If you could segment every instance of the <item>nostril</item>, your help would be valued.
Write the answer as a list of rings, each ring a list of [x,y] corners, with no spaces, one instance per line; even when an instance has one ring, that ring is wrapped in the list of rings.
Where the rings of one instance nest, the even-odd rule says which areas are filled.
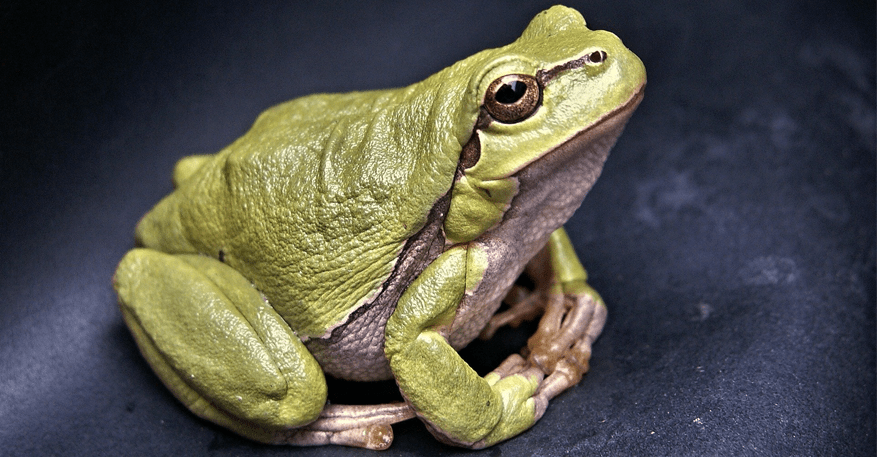
[[[605,51],[599,50],[601,51],[595,51],[587,56],[588,63],[594,64],[598,64],[603,62],[607,59],[607,55]]]

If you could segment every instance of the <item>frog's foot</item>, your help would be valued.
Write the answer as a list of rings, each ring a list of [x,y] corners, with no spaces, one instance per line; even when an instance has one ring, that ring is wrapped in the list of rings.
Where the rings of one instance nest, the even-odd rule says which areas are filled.
[[[414,410],[406,403],[401,402],[376,405],[327,405],[317,420],[302,428],[278,434],[276,443],[306,446],[333,444],[377,450],[387,449],[393,441],[392,424],[413,418],[415,415]]]
[[[547,376],[540,385],[537,395],[550,399],[579,382],[584,374],[589,370],[589,362],[593,343],[602,331],[607,315],[607,310],[600,296],[582,281],[576,288],[582,289],[577,293],[549,293],[547,306],[536,333],[529,340],[525,351],[529,363],[540,368]]]
[[[588,371],[592,345],[602,330],[607,314],[605,305],[596,293],[570,294],[555,293],[539,294],[534,292],[530,297],[548,296],[544,302],[545,310],[537,331],[528,341],[528,345],[522,351],[522,355],[514,354],[509,357],[492,372],[503,378],[517,374],[531,374],[534,369],[545,375],[533,397],[536,403],[536,419],[540,418],[547,407],[549,400],[580,381],[583,375]],[[514,307],[506,313],[525,316],[541,310],[543,305],[521,302],[525,304],[524,313],[519,313],[520,307]],[[501,316],[501,320],[508,320],[508,316]]]
[[[553,234],[545,250],[528,265],[528,272],[536,282],[536,290],[528,294],[516,287],[507,295],[506,302],[511,304],[511,308],[493,317],[481,334],[481,338],[488,338],[503,325],[517,326],[522,322],[543,314],[537,330],[529,340],[521,355],[512,355],[493,372],[504,377],[538,368],[545,376],[534,396],[537,406],[537,414],[541,416],[549,400],[580,381],[583,375],[588,371],[592,345],[601,332],[607,318],[607,311],[601,296],[586,283],[586,274],[578,261],[565,233],[561,229]]]

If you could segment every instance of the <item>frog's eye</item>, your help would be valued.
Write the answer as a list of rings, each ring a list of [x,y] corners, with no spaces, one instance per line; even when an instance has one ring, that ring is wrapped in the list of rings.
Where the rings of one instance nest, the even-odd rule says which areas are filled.
[[[541,87],[534,76],[522,74],[509,74],[501,77],[493,81],[488,87],[485,95],[484,106],[488,113],[499,122],[508,123],[516,123],[524,120],[534,113],[541,103]]]

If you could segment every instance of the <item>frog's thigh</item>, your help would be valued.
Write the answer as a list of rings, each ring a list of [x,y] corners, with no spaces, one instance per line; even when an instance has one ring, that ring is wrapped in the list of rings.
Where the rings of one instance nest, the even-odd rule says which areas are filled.
[[[387,323],[385,348],[391,368],[402,392],[418,413],[439,437],[455,444],[472,447],[483,447],[513,436],[530,427],[535,420],[535,404],[532,396],[541,378],[535,373],[518,374],[501,379],[495,373],[481,379],[434,328],[450,323],[465,292],[467,271],[473,271],[470,256],[478,254],[464,247],[458,247],[445,252],[416,279],[399,300],[397,307]]]
[[[287,325],[243,276],[223,263],[208,257],[192,255],[170,255],[147,249],[134,249],[125,256],[116,271],[115,282],[123,315],[146,359],[169,389],[191,410],[202,417],[227,427],[245,436],[262,441],[275,441],[277,431],[306,424],[317,418],[325,403],[326,384],[318,364]]]

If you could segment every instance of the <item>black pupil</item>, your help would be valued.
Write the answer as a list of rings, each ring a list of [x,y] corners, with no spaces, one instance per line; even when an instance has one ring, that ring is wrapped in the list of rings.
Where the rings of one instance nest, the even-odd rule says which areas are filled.
[[[526,93],[527,87],[525,83],[518,81],[513,81],[502,85],[497,92],[495,98],[497,102],[504,104],[511,104],[517,102]]]

